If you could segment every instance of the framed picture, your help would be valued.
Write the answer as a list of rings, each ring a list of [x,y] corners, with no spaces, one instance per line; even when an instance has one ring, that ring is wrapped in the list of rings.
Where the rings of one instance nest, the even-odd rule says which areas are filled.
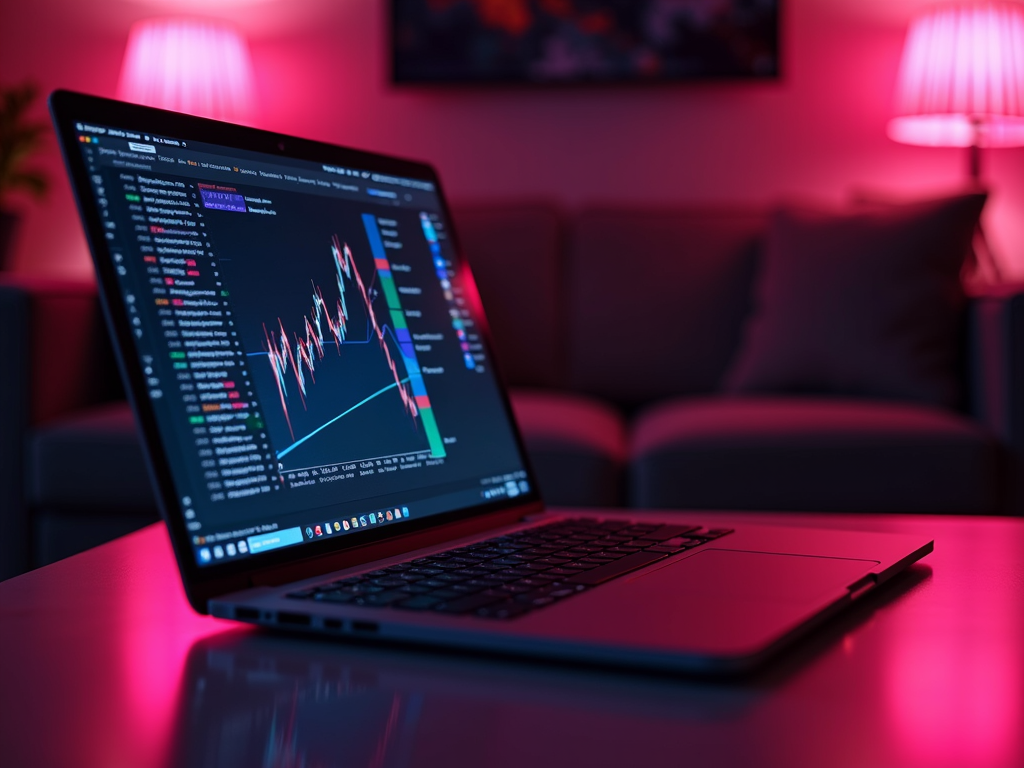
[[[390,28],[393,82],[404,84],[562,84],[694,81],[716,79],[769,79],[779,77],[779,0],[391,0]]]

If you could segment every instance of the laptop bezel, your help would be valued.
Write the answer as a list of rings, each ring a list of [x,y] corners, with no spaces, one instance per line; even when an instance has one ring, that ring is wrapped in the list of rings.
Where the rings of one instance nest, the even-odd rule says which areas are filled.
[[[493,353],[489,327],[468,262],[462,252],[438,175],[429,164],[122,102],[59,89],[49,97],[49,106],[96,272],[100,302],[128,398],[143,438],[143,450],[160,513],[166,524],[187,597],[195,609],[206,614],[208,599],[261,583],[276,583],[275,574],[288,573],[298,580],[326,571],[343,555],[365,549],[367,561],[384,544],[475,518],[507,519],[510,510],[530,514],[542,510],[537,482],[514,417],[507,387]],[[471,306],[529,482],[529,491],[515,498],[500,500],[408,521],[399,526],[370,529],[349,536],[310,542],[230,562],[200,567],[197,563],[175,489],[169,462],[141,368],[134,356],[135,342],[102,225],[100,212],[93,198],[88,172],[76,138],[76,123],[87,122],[292,159],[363,168],[384,174],[425,179],[436,185],[438,199],[458,261],[467,299]]]

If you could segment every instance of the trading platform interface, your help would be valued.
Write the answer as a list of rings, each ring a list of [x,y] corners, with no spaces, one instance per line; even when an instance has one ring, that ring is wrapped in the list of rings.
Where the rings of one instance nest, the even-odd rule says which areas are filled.
[[[204,565],[519,495],[529,490],[527,476],[465,288],[435,188],[429,180],[392,177],[367,170],[293,160],[81,122],[75,125],[147,384],[198,563]]]

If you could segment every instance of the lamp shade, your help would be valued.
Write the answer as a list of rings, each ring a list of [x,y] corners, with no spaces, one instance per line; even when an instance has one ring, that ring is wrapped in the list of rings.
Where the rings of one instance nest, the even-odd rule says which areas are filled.
[[[915,19],[909,28],[903,52],[896,94],[896,116],[889,122],[888,135],[895,141],[916,145],[1005,147],[1024,145],[1024,3],[1013,2],[938,6]]]
[[[181,18],[162,18],[140,21],[131,27],[118,87],[118,98],[136,103],[207,117],[238,122],[249,122],[253,112],[253,79],[251,59],[246,41],[238,31],[228,25],[208,20]]]

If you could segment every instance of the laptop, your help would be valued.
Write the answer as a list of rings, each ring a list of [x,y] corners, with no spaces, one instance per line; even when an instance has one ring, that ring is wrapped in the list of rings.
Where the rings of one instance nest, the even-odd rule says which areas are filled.
[[[430,165],[59,90],[49,104],[95,263],[99,292],[188,600],[201,613],[284,630],[662,670],[715,673],[747,670],[827,616],[851,604],[933,549],[927,538],[756,525],[723,526],[711,514],[614,510],[549,511],[542,502],[489,342],[487,322],[469,267],[461,255],[438,177]]]

